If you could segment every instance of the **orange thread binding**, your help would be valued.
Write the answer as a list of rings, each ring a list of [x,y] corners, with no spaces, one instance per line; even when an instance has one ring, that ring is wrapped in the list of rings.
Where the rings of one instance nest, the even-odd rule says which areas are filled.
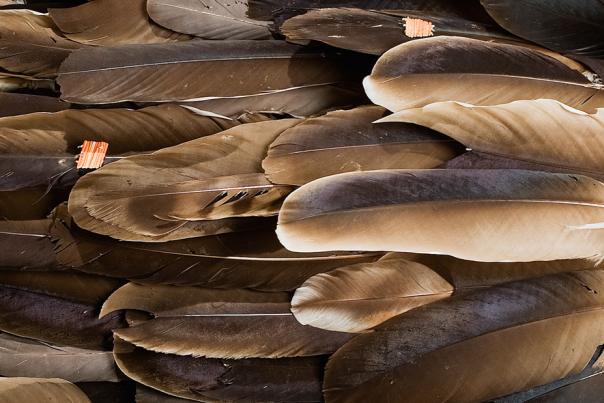
[[[90,141],[86,140],[82,145],[82,149],[77,162],[77,169],[95,169],[99,168],[103,165],[104,159],[108,149],[109,144],[105,142],[95,141]]]
[[[419,19],[411,18],[407,17],[403,19],[405,26],[405,36],[412,38],[417,38],[433,36],[434,32],[433,33],[434,27],[432,22]]]

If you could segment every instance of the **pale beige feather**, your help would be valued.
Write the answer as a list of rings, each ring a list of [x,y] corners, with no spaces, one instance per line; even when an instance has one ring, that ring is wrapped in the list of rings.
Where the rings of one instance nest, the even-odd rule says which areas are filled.
[[[380,122],[403,122],[417,124],[431,128],[455,139],[475,151],[557,167],[582,173],[602,175],[604,171],[604,109],[598,109],[596,113],[590,114],[570,107],[554,100],[539,99],[517,101],[506,104],[490,106],[477,106],[453,102],[442,102],[428,105],[422,108],[404,110],[381,119]]]

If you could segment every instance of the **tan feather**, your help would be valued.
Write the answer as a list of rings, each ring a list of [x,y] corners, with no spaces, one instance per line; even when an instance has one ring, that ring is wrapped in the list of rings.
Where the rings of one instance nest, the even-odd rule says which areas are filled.
[[[461,152],[461,147],[450,139],[429,130],[425,130],[415,125],[395,124],[371,124],[385,115],[385,109],[375,106],[366,106],[344,111],[336,111],[317,118],[309,119],[293,128],[286,130],[270,146],[267,157],[263,162],[263,167],[269,180],[274,183],[301,185],[321,177],[345,172],[400,168],[434,168]]]
[[[119,380],[111,351],[100,351],[81,349],[72,347],[51,345],[31,339],[17,337],[4,333],[0,333],[0,375],[7,377],[18,377],[23,376],[40,378],[53,377],[59,377],[71,382],[115,382]]]
[[[383,54],[374,67],[371,75],[364,80],[364,87],[369,98],[375,103],[393,111],[421,107],[432,103],[444,101],[456,101],[478,105],[496,105],[514,101],[545,98],[554,99],[584,111],[591,112],[604,105],[604,92],[602,87],[592,83],[583,75],[555,59],[533,49],[515,45],[485,42],[473,39],[452,37],[437,37],[413,41],[398,46]]]
[[[91,403],[88,397],[77,387],[71,383],[65,380],[56,378],[0,378],[0,396],[3,402],[8,403],[38,402],[59,403]]]
[[[128,157],[100,169],[82,178],[75,186],[70,196],[69,211],[78,225],[85,229],[124,240],[165,241],[226,232],[222,224],[205,232],[195,225],[213,225],[214,221],[198,221],[210,216],[208,212],[226,196],[233,202],[232,208],[236,210],[240,204],[245,212],[246,198],[240,203],[231,199],[234,195],[224,195],[222,187],[210,186],[215,178],[231,176],[228,180],[243,187],[257,183],[255,174],[262,173],[261,162],[270,143],[283,131],[299,123],[298,120],[289,119],[244,125],[210,136],[158,151],[149,155]],[[198,200],[199,192],[189,192],[156,204],[157,208],[140,210],[127,207],[143,195],[152,193],[160,186],[170,187],[191,180],[208,182],[198,189],[207,191],[206,200],[215,200],[193,217],[161,219],[161,217],[177,217],[179,210],[174,201],[178,200],[180,206],[186,209],[189,204],[183,204],[183,200]],[[120,191],[124,201],[117,200],[106,191]],[[254,177],[255,182],[243,181]],[[271,206],[274,200],[268,197],[268,201]],[[117,209],[118,202],[125,208]],[[116,208],[116,214],[111,213],[111,208]]]
[[[88,45],[112,46],[127,44],[162,43],[189,40],[190,36],[180,34],[166,29],[154,23],[150,19],[147,13],[145,0],[96,0],[75,7],[67,8],[55,8],[49,10],[49,15],[65,36],[74,41]]]
[[[130,152],[155,150],[219,132],[237,125],[239,121],[200,116],[178,106],[172,105],[160,105],[137,110],[123,109],[103,109],[69,110],[53,113],[39,113],[10,117],[0,118],[0,153],[23,154],[45,154],[78,153],[77,147],[81,146],[84,140],[104,141],[109,143],[109,154],[120,154]]]
[[[299,324],[289,310],[289,295],[285,293],[263,293],[241,290],[208,290],[186,287],[154,286],[144,286],[128,284],[107,300],[101,314],[110,313],[116,309],[135,309],[147,311],[154,315],[153,319],[139,323],[129,328],[116,330],[115,334],[121,339],[151,351],[171,354],[201,356],[213,358],[232,358],[236,359],[253,357],[270,358],[322,355],[332,353],[351,337],[347,334],[330,332]]]
[[[592,357],[601,355],[600,345],[604,336],[604,309],[603,270],[557,274],[536,279],[514,282],[447,299],[416,309],[387,321],[370,333],[357,336],[332,356],[327,366],[324,389],[327,402],[365,402],[378,393],[384,399],[395,399],[403,395],[407,401],[440,402],[444,400],[469,402],[487,401],[518,391],[551,382],[582,371],[591,362]]]
[[[395,316],[410,310],[448,297],[453,294],[464,293],[477,289],[502,283],[538,277],[550,274],[598,268],[593,262],[588,260],[567,260],[547,262],[513,263],[488,263],[468,261],[454,258],[449,256],[391,253],[376,262],[345,266],[332,271],[313,276],[297,289],[292,300],[292,312],[300,323],[328,330],[344,332],[363,332]]]
[[[382,119],[383,122],[407,122],[429,127],[457,140],[473,150],[479,152],[546,165],[580,173],[604,175],[604,155],[599,154],[604,148],[604,109],[598,109],[596,113],[590,114],[571,108],[557,101],[540,99],[529,101],[516,101],[508,104],[489,106],[475,106],[451,102],[436,103],[417,109],[404,110]]]
[[[147,9],[150,16],[156,23],[175,31],[193,35],[207,39],[266,39],[270,38],[269,22],[254,20],[247,17],[247,1],[239,1],[233,2],[222,0],[205,0],[201,2],[194,0],[147,0]]]
[[[291,303],[291,310],[298,321],[303,324],[329,330],[355,333],[365,331],[397,315],[419,306],[449,297],[453,292],[453,286],[443,278],[426,266],[401,259],[345,267],[326,273],[322,273],[312,277],[296,290]]]
[[[482,261],[529,261],[586,258],[601,259],[604,233],[600,228],[604,219],[604,184],[583,176],[515,170],[391,170],[342,174],[316,180],[293,192],[286,200],[280,212],[277,233],[284,246],[295,251],[358,250],[384,250],[452,255],[464,259]]]

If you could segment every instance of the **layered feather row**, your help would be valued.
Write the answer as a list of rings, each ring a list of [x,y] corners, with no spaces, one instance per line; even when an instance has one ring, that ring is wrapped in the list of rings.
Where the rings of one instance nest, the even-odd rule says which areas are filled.
[[[0,401],[121,402],[360,402],[601,401],[604,385],[604,182],[604,61],[604,4],[600,1],[383,0],[367,1],[264,0],[0,1],[0,319]],[[102,166],[92,171],[77,169],[80,147],[86,139],[110,144]]]

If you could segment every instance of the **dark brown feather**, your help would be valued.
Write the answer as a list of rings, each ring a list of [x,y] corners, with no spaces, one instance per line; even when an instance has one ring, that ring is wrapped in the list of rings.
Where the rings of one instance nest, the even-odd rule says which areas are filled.
[[[260,401],[265,402],[322,402],[321,386],[324,357],[228,360],[190,357],[156,353],[139,348],[120,340],[115,340],[114,354],[117,364],[126,375],[140,383],[168,394],[199,401],[214,402]]]

